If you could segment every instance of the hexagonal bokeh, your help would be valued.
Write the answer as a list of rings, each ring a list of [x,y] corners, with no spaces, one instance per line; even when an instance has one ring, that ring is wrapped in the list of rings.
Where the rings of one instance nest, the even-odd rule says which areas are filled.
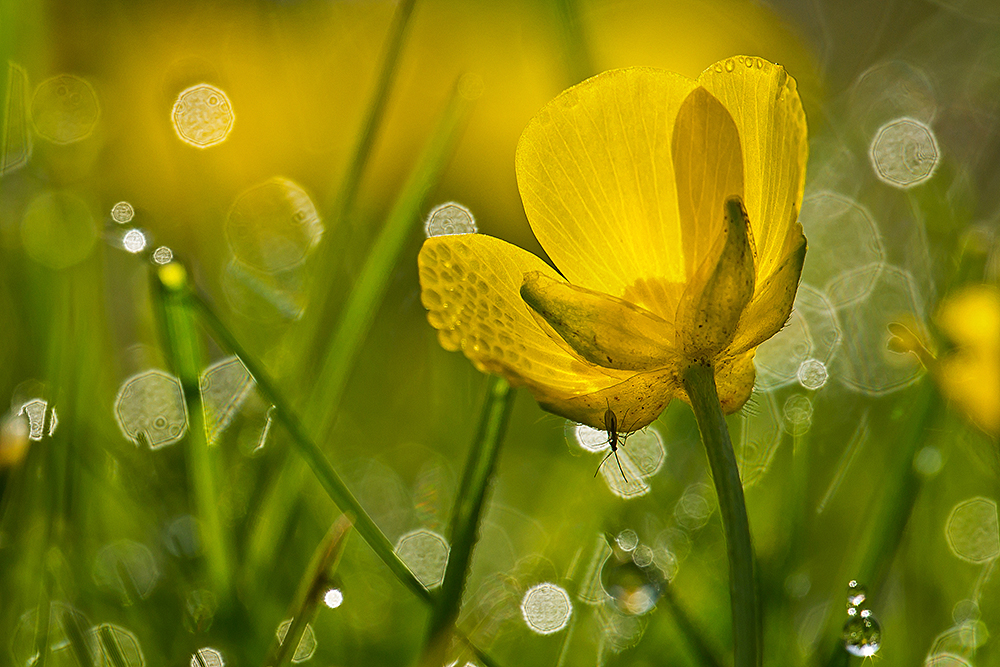
[[[426,588],[431,589],[440,585],[443,580],[449,554],[450,548],[445,538],[437,533],[421,528],[410,532],[400,537],[396,544],[395,549],[396,554],[413,574]]]
[[[292,663],[300,663],[309,660],[315,652],[318,645],[312,625],[307,623],[302,634],[291,660]],[[283,643],[292,623],[292,618],[282,622],[279,626],[276,633],[280,644]]]
[[[862,301],[853,303],[841,309],[838,313],[844,329],[853,333],[845,338],[843,347],[831,375],[852,390],[872,396],[882,395],[908,386],[920,378],[925,370],[915,355],[890,351],[888,344],[892,335],[888,328],[890,323],[904,321],[919,328],[924,320],[921,302],[909,273],[888,264],[880,273],[880,277],[869,296]],[[916,333],[923,339],[927,338],[926,332],[922,330]]]
[[[838,351],[843,337],[835,310],[825,295],[809,285],[801,284],[797,293],[792,314],[784,328],[759,346],[754,360],[757,371],[756,385],[759,389],[768,390],[788,385],[797,381],[800,368],[807,360],[817,360],[828,367]]]
[[[79,77],[67,74],[61,74],[41,82],[36,88],[31,105],[31,114],[32,122],[38,135],[56,144],[68,144],[80,141],[91,135],[100,117],[100,108],[96,92],[90,83]]]
[[[862,299],[870,293],[878,277],[879,269],[885,261],[885,254],[879,231],[869,211],[851,198],[829,191],[820,191],[804,199],[799,218],[809,241],[810,251],[806,254],[801,280],[822,290],[836,307]]]
[[[872,141],[869,152],[870,161],[879,179],[888,184],[903,189],[912,187],[926,181],[933,175],[940,158],[940,153],[935,136],[931,128],[918,120],[906,116],[889,122],[879,128]]]
[[[768,469],[782,438],[781,422],[775,400],[772,393],[755,393],[743,411],[736,449],[736,456],[741,478],[744,488],[748,488],[757,483]]]
[[[566,627],[572,614],[572,604],[568,593],[562,588],[554,584],[545,582],[532,587],[526,592],[522,600],[521,607],[522,615],[526,623],[531,630],[542,635],[552,634]]]
[[[182,91],[175,102],[172,111],[172,120],[175,131],[182,141],[198,148],[207,148],[225,141],[232,129],[234,121],[234,115],[231,102],[223,90],[208,84],[198,84]]]
[[[973,497],[957,504],[950,514],[946,524],[945,533],[949,546],[956,557],[972,563],[982,563],[995,559],[1000,553],[1000,527],[998,523],[997,502],[991,499],[982,497]]]
[[[276,177],[248,189],[239,195],[228,212],[226,223],[226,233],[230,248],[237,259],[253,269],[263,272],[273,272],[285,270],[302,263],[320,241],[324,230],[323,225],[315,205],[303,188],[289,179]]]
[[[127,667],[144,667],[145,662],[140,642],[134,633],[119,625],[105,623],[90,629],[87,633],[85,639],[96,664],[104,666]]]
[[[205,421],[206,436],[209,443],[213,443],[228,425],[254,387],[254,380],[237,357],[233,356],[221,360],[207,367],[201,374],[200,385]]]
[[[187,413],[180,381],[163,371],[149,370],[131,377],[122,384],[115,402],[115,416],[122,433],[138,446],[144,438],[152,450],[178,442],[187,431]]]

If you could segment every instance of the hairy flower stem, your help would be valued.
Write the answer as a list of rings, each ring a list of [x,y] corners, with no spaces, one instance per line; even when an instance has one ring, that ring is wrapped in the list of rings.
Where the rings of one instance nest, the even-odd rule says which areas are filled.
[[[717,493],[729,559],[734,667],[759,667],[761,663],[761,627],[755,572],[755,556],[752,543],[741,481],[729,433],[718,396],[713,369],[705,365],[695,365],[686,370],[683,377],[683,384],[691,403],[707,453]]]

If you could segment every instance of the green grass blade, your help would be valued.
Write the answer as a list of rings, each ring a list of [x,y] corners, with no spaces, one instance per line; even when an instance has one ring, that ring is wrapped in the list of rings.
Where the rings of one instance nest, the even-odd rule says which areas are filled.
[[[579,0],[555,0],[555,5],[564,54],[567,60],[567,68],[572,84],[580,82],[596,74],[592,58],[584,34],[579,9]]]
[[[224,347],[237,356],[254,379],[262,396],[275,407],[274,418],[287,430],[294,444],[329,496],[340,509],[353,517],[355,529],[394,575],[410,590],[421,599],[431,601],[431,595],[395,554],[393,547],[385,536],[344,483],[322,451],[311,438],[300,420],[263,367],[236,339],[224,325],[204,299],[192,292],[188,294],[197,310],[202,321]]]
[[[515,394],[508,383],[500,378],[492,378],[476,435],[466,465],[452,517],[450,536],[450,553],[437,603],[432,611],[425,649],[425,664],[443,664],[452,629],[459,613],[461,601],[489,485],[496,467],[501,444],[508,425]]]
[[[345,220],[353,207],[361,177],[370,158],[377,132],[383,120],[389,97],[398,67],[399,59],[416,0],[403,0],[397,7],[391,24],[379,74],[373,94],[365,113],[361,129],[357,135],[357,139],[348,168],[339,188],[331,219],[334,224],[338,224]]]
[[[301,580],[287,614],[293,620],[280,644],[276,639],[267,659],[264,663],[264,667],[283,667],[290,664],[308,623],[315,617],[318,603],[343,552],[351,526],[349,518],[342,514],[332,525],[324,539],[318,546]]]
[[[372,154],[378,131],[382,124],[416,1],[412,0],[402,0],[396,9],[390,26],[379,73],[355,143],[347,169],[337,190],[336,197],[327,215],[329,231],[315,263],[316,275],[309,281],[311,293],[317,285],[322,289],[333,281],[338,264],[337,257],[341,245],[338,241],[350,235],[349,222],[359,188],[360,182]],[[308,342],[307,351],[320,350],[325,340],[324,326],[335,319],[334,304],[323,301],[317,316],[309,319],[297,340]],[[303,368],[307,372],[311,372],[312,368]]]
[[[335,417],[356,356],[368,332],[391,279],[393,271],[415,225],[418,221],[428,193],[437,181],[451,153],[471,106],[469,100],[456,83],[446,108],[422,155],[397,198],[380,233],[373,245],[343,309],[333,336],[325,346],[308,414],[317,414],[315,433],[329,432]]]
[[[219,593],[225,596],[230,589],[230,578],[227,535],[223,530],[219,514],[217,488],[211,453],[207,442],[199,380],[201,365],[201,353],[199,337],[186,295],[190,290],[185,271],[179,264],[170,264],[157,270],[153,282],[153,301],[159,311],[168,361],[180,380],[188,413],[189,431],[186,439],[190,481],[198,514],[203,523],[202,537],[210,575]]]
[[[892,445],[900,452],[895,461],[898,467],[885,475],[880,501],[871,506],[878,508],[865,530],[864,548],[856,551],[859,555],[849,567],[849,573],[843,580],[845,592],[848,580],[856,579],[872,593],[877,594],[903,540],[903,536],[918,497],[922,480],[913,467],[913,458],[925,443],[932,424],[944,409],[944,403],[930,378],[925,378],[908,401],[898,403],[899,409],[890,417],[894,431],[901,434],[900,439]],[[847,617],[831,613],[827,620],[823,636],[827,638],[827,649],[819,655],[829,655],[825,663],[829,667],[841,664],[846,655],[841,638],[841,628]]]

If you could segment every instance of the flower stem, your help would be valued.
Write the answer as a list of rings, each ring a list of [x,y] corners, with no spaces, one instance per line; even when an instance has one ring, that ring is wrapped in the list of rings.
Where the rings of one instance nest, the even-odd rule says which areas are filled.
[[[733,641],[735,667],[758,667],[761,663],[761,628],[757,590],[754,570],[755,560],[741,481],[728,429],[717,393],[713,369],[706,365],[694,365],[684,373],[683,384],[692,406],[707,453],[717,493],[729,559]]]

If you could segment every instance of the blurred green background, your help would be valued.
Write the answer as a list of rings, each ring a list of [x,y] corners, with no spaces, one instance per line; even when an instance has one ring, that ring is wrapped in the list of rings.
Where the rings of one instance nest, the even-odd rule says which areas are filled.
[[[282,622],[306,613],[300,593],[313,581],[311,561],[340,513],[276,413],[277,399],[243,367],[259,367],[404,562],[432,590],[444,573],[451,519],[490,383],[461,355],[442,350],[420,304],[415,258],[436,205],[458,201],[484,232],[542,254],[522,212],[513,170],[514,147],[527,120],[559,91],[599,71],[630,65],[660,66],[691,76],[727,56],[750,53],[781,64],[797,79],[810,126],[810,159],[801,218],[810,246],[795,312],[787,328],[758,351],[755,397],[730,421],[759,559],[766,665],[848,665],[863,661],[843,649],[849,580],[858,580],[882,634],[875,660],[884,665],[997,665],[1000,604],[997,434],[967,421],[968,404],[938,390],[938,363],[956,343],[935,316],[944,301],[969,284],[996,284],[1000,140],[1000,8],[989,0],[869,2],[519,0],[298,0],[239,2],[6,2],[0,3],[0,91],[4,91],[0,166],[0,395],[11,402],[0,411],[0,665],[267,665]],[[487,499],[457,624],[484,654],[455,643],[444,664],[555,665],[726,665],[730,635],[725,548],[707,464],[689,408],[677,402],[623,450],[633,480],[622,486],[577,430],[517,392]],[[319,665],[410,665],[420,660],[431,607],[396,576],[356,531],[333,543],[337,563],[312,601],[310,627],[292,660]],[[171,257],[183,262],[191,285],[241,346],[224,341],[200,311],[162,287],[155,271]],[[923,362],[890,341],[900,324],[929,350]]]

